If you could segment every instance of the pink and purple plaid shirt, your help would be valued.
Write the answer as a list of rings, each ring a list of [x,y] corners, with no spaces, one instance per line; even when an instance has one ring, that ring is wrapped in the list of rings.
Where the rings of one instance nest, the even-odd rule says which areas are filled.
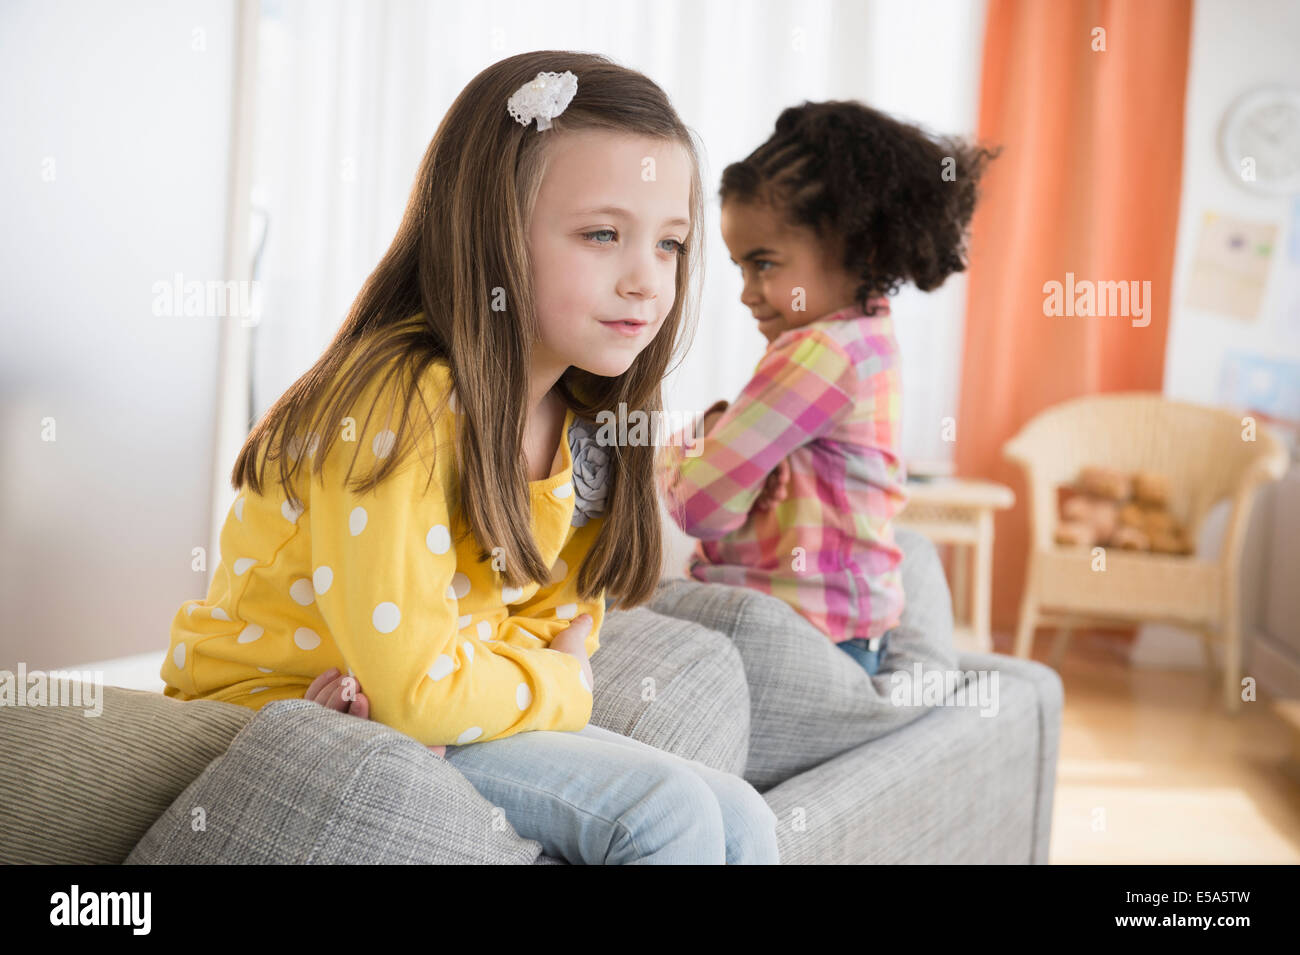
[[[679,433],[659,451],[657,477],[667,508],[683,531],[699,539],[686,571],[696,580],[755,588],[785,601],[837,643],[855,637],[874,639],[898,624],[904,603],[900,569],[902,553],[894,541],[891,520],[906,504],[906,469],[900,453],[901,397],[899,354],[887,300],[878,300],[882,308],[871,318],[853,305],[786,332],[770,343],[744,390],[688,453]],[[768,475],[786,458],[791,472],[786,498],[767,511],[751,510]]]

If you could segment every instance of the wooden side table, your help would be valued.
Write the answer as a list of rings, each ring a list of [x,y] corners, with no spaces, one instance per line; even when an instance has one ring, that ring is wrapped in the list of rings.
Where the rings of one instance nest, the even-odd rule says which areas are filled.
[[[992,482],[954,478],[941,478],[930,480],[909,480],[906,485],[909,501],[894,523],[922,533],[934,542],[954,545],[954,556],[951,581],[955,622],[954,640],[958,648],[988,653],[993,650],[990,625],[994,510],[1011,508],[1015,501],[1014,492],[1006,486]],[[971,605],[971,566],[973,562],[974,600]]]

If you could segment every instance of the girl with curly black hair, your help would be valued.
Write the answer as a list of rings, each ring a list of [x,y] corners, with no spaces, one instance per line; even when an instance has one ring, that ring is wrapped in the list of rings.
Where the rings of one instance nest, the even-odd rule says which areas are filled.
[[[901,391],[899,356],[888,300],[906,281],[927,292],[966,267],[965,241],[980,177],[994,153],[950,137],[936,137],[856,101],[828,101],[786,108],[767,141],[723,172],[720,191],[722,235],[743,276],[741,298],[770,344],[737,401],[710,407],[691,453],[666,448],[660,480],[670,512],[684,531],[699,539],[688,569],[691,580],[662,583],[652,609],[730,631],[739,645],[752,641],[756,656],[746,660],[747,673],[760,675],[774,640],[833,642],[874,678],[887,648],[913,640],[899,631],[904,607],[900,549],[890,523],[906,502],[906,469],[900,451]],[[797,634],[754,634],[717,609],[725,602],[708,584],[750,588],[789,604]],[[810,754],[806,748],[781,767],[778,752],[790,749],[787,719],[750,748],[774,764],[752,776],[769,785]],[[953,660],[949,652],[890,650],[887,671],[921,658]],[[825,663],[834,671],[852,663],[833,652]]]

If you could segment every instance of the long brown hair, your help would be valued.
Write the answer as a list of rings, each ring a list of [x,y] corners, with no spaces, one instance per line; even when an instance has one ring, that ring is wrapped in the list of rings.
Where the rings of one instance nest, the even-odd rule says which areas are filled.
[[[556,392],[576,415],[594,422],[600,411],[643,411],[652,422],[662,410],[660,384],[685,337],[693,336],[702,264],[703,195],[695,133],[683,124],[662,89],[644,75],[596,54],[538,50],[500,60],[473,78],[452,104],[426,150],[397,235],[356,298],[346,319],[321,358],[286,391],[251,431],[232,472],[232,485],[262,493],[267,463],[278,461],[280,484],[294,505],[293,476],[303,458],[301,441],[313,441],[312,471],[319,474],[348,409],[385,369],[380,394],[400,375],[404,394],[392,451],[351,488],[362,494],[384,479],[431,428],[444,403],[417,416],[408,413],[424,370],[436,359],[446,360],[460,409],[456,446],[460,487],[446,489],[477,539],[481,561],[487,558],[486,542],[504,549],[504,583],[545,582],[550,576],[532,537],[530,498],[522,448],[531,347],[537,336],[527,243],[528,225],[547,162],[546,144],[570,130],[603,129],[681,144],[690,159],[692,238],[677,264],[675,301],[657,335],[619,377],[598,376],[571,365],[557,383]],[[611,462],[604,523],[581,567],[577,587],[585,599],[606,590],[626,608],[646,602],[657,584],[662,558],[661,524],[651,444],[607,447]],[[539,73],[569,70],[578,77],[577,94],[547,132],[519,124],[506,110],[508,97]],[[491,310],[501,299],[503,289],[507,312]]]

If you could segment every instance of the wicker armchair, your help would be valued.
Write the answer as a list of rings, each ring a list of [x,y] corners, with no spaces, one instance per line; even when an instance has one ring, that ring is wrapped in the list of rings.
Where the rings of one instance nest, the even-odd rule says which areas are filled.
[[[1086,396],[1052,407],[1032,419],[1003,447],[1004,456],[1023,467],[1029,494],[1031,544],[1014,654],[1028,658],[1036,626],[1043,624],[1061,627],[1052,660],[1059,661],[1071,628],[1093,623],[1167,622],[1200,633],[1210,671],[1214,666],[1213,641],[1224,646],[1223,693],[1228,712],[1240,709],[1241,635],[1238,621],[1239,561],[1255,491],[1260,483],[1282,477],[1289,459],[1282,442],[1257,424],[1254,441],[1246,440],[1242,414],[1170,400],[1156,393],[1129,392]],[[1054,544],[1059,486],[1073,482],[1085,465],[1164,472],[1170,481],[1169,509],[1190,531],[1194,542],[1208,512],[1226,497],[1232,504],[1219,555],[1176,556],[1109,548],[1104,554],[1104,570],[1096,569],[1092,549]]]

